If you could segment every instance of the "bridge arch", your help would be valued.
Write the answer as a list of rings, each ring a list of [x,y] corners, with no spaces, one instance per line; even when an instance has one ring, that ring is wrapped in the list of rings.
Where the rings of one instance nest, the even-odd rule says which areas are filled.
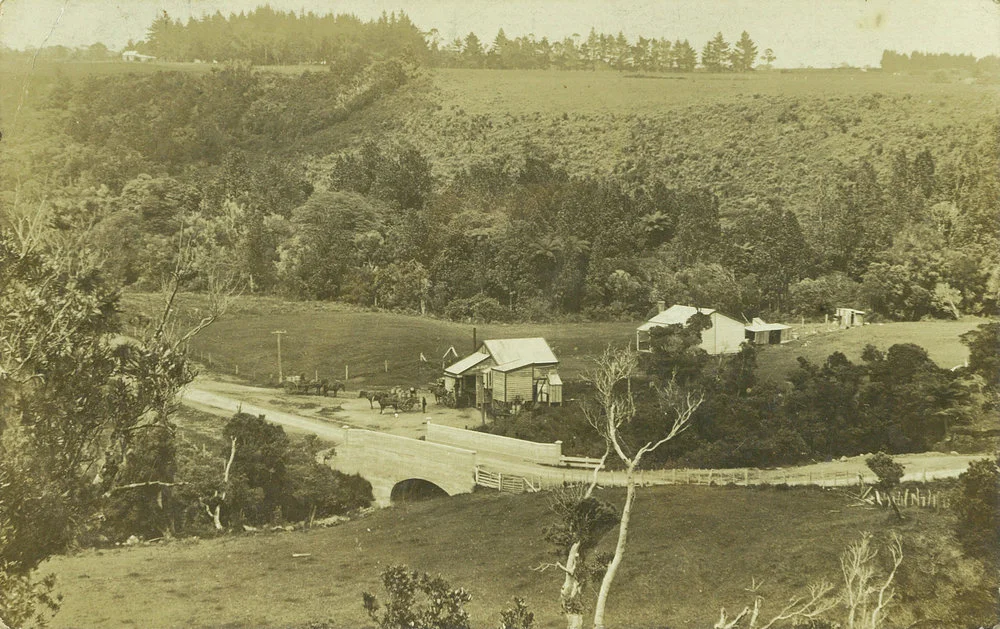
[[[415,491],[419,493],[432,493],[432,488],[440,489],[440,495],[452,495],[472,492],[475,486],[476,452],[447,445],[438,444],[400,436],[360,429],[345,428],[345,439],[336,446],[335,455],[329,462],[332,467],[346,473],[358,473],[372,484],[374,497],[377,504],[385,506]]]
[[[449,496],[448,492],[434,482],[421,478],[411,478],[398,481],[393,486],[390,492],[390,501],[391,503],[420,501]]]

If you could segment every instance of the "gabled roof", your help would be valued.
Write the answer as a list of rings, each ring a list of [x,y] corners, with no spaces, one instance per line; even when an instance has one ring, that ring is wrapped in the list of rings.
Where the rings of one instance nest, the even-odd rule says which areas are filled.
[[[638,328],[641,331],[645,331],[654,327],[658,327],[670,325],[684,325],[693,315],[698,313],[709,315],[717,311],[710,308],[699,308],[685,305],[675,304],[654,316]]]
[[[549,385],[562,385],[563,383],[558,373],[554,372],[550,372],[547,377]]]
[[[485,360],[491,357],[488,354],[481,352],[476,352],[462,359],[446,368],[444,373],[456,376],[462,375],[467,371],[478,365]]]
[[[499,367],[505,367],[503,371],[531,364],[557,364],[558,360],[544,338],[537,337],[533,338],[501,339],[483,341],[481,350],[486,350]]]

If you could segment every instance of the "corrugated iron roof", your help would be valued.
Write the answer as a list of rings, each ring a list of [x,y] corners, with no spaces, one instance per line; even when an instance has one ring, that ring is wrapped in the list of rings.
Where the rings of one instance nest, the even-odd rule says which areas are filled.
[[[445,373],[452,375],[462,375],[467,371],[479,364],[490,357],[487,353],[476,352],[462,359],[446,368]]]
[[[501,339],[488,340],[483,342],[483,348],[491,355],[499,367],[524,361],[520,366],[528,364],[557,364],[558,360],[543,337],[533,338]],[[501,369],[505,371],[509,369]]]
[[[773,323],[755,323],[744,327],[745,329],[752,332],[758,332],[791,329],[791,326],[783,324]]]
[[[670,325],[685,325],[692,315],[699,313],[709,315],[717,311],[715,309],[709,308],[699,308],[685,305],[675,304],[654,316],[645,323],[637,328],[642,331],[648,330],[654,327],[658,327]]]
[[[550,372],[548,375],[548,383],[551,385],[562,385],[563,383],[558,373]]]

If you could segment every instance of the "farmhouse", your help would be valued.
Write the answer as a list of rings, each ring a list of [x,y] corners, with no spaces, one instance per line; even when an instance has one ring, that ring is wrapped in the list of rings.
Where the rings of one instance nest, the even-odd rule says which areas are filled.
[[[702,331],[702,340],[700,347],[710,354],[714,355],[737,352],[746,338],[747,331],[744,324],[713,309],[676,304],[664,309],[664,302],[658,302],[660,312],[638,327],[636,334],[636,350],[641,351],[649,351],[650,330],[655,327],[663,327],[671,325],[685,325],[692,316],[697,313],[708,315],[712,324],[710,328]]]
[[[130,62],[148,62],[153,61],[157,58],[154,56],[142,54],[134,50],[124,50],[121,55],[123,61]]]
[[[487,340],[483,342],[477,351],[444,369],[445,389],[454,392],[458,406],[481,406],[485,404],[500,406],[515,405],[524,402],[531,402],[557,405],[562,403],[562,382],[557,372],[558,360],[544,338],[528,338]]]

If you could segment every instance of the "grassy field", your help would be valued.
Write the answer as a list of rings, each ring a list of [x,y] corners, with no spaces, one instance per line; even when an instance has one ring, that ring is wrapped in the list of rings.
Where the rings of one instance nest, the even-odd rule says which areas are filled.
[[[567,379],[578,379],[589,366],[589,360],[610,344],[621,345],[632,342],[636,322],[491,325],[462,324],[423,317],[357,310],[339,304],[319,302],[289,302],[271,298],[238,298],[230,312],[192,341],[194,357],[216,371],[234,375],[238,366],[240,376],[261,383],[276,378],[277,366],[275,329],[288,331],[282,338],[282,363],[285,374],[318,374],[324,378],[343,379],[345,365],[349,367],[353,388],[369,384],[406,384],[431,381],[439,375],[444,353],[453,345],[460,357],[472,352],[472,333],[475,326],[478,342],[492,338],[539,336],[546,338],[561,361],[560,372]],[[831,330],[826,326],[809,324],[799,329],[800,338],[785,345],[763,348],[759,361],[762,376],[779,381],[798,366],[797,359],[800,355],[820,364],[834,351],[841,351],[852,360],[859,360],[862,349],[869,343],[885,349],[896,343],[915,343],[925,348],[937,363],[946,369],[964,363],[968,353],[958,336],[986,321],[971,317],[958,321],[937,321],[878,324],[847,330]],[[128,295],[126,310],[150,312],[155,306],[155,295]],[[203,305],[197,297],[189,296],[180,303],[188,318]],[[418,359],[421,353],[429,360],[425,364]]]
[[[638,74],[634,73],[538,70],[490,70],[440,69],[434,71],[435,81],[446,97],[446,101],[462,108],[467,114],[532,113],[550,114],[563,112],[660,114],[666,108],[745,97],[782,95],[806,97],[853,96],[875,93],[917,93],[931,97],[949,97],[958,93],[979,94],[984,98],[996,98],[1000,85],[934,82],[926,76],[894,75],[874,72],[826,70],[766,71],[744,74],[689,73],[685,74]]]
[[[967,316],[961,320],[905,322],[868,325],[845,330],[832,329],[828,326],[808,324],[799,330],[800,338],[781,346],[765,347],[760,356],[761,375],[777,381],[798,367],[797,357],[802,356],[816,364],[822,364],[830,354],[836,351],[842,352],[852,361],[860,361],[862,351],[866,345],[871,344],[884,350],[895,344],[914,343],[926,349],[930,357],[940,366],[947,369],[964,364],[968,357],[968,350],[960,341],[960,335],[989,320]]]
[[[589,358],[600,353],[609,343],[622,344],[631,340],[635,325],[631,323],[473,325],[399,314],[363,311],[332,303],[314,302],[289,302],[266,298],[240,298],[229,313],[193,340],[194,357],[214,369],[233,374],[239,364],[239,375],[261,383],[277,377],[277,365],[275,329],[288,331],[282,338],[282,365],[285,374],[318,374],[323,378],[342,379],[347,365],[353,387],[368,384],[406,384],[431,381],[439,376],[443,361],[450,364],[458,359],[442,357],[453,346],[461,358],[473,351],[473,328],[479,342],[487,339],[538,336],[546,338],[561,361],[560,373],[569,378],[578,378],[588,367]],[[127,297],[127,309],[152,310],[156,298],[149,295]],[[200,301],[194,298],[181,303],[185,313],[192,313]],[[428,363],[420,363],[421,352],[427,359]]]
[[[452,584],[467,587],[475,597],[469,607],[475,627],[496,626],[499,610],[509,606],[514,595],[524,597],[536,615],[538,629],[566,626],[558,616],[559,574],[535,569],[553,559],[541,530],[550,519],[546,494],[504,495],[480,493],[435,501],[403,504],[333,528],[306,532],[252,535],[87,552],[51,560],[42,569],[56,573],[65,601],[53,627],[293,627],[330,619],[337,628],[370,625],[360,606],[362,591],[378,591],[377,572],[396,562],[445,576]],[[609,619],[614,627],[704,628],[717,618],[720,606],[738,610],[751,599],[745,589],[755,577],[773,613],[790,597],[820,579],[839,580],[838,554],[864,530],[886,531],[887,512],[854,507],[843,494],[827,491],[788,491],[666,486],[641,491],[635,511],[630,546],[610,598]],[[960,595],[958,570],[974,570],[969,561],[957,557],[946,516],[912,509],[904,526],[906,561],[900,577],[903,604],[893,616],[901,627],[922,616],[942,617]],[[620,504],[621,492],[604,494]],[[935,571],[919,568],[933,560]]]

